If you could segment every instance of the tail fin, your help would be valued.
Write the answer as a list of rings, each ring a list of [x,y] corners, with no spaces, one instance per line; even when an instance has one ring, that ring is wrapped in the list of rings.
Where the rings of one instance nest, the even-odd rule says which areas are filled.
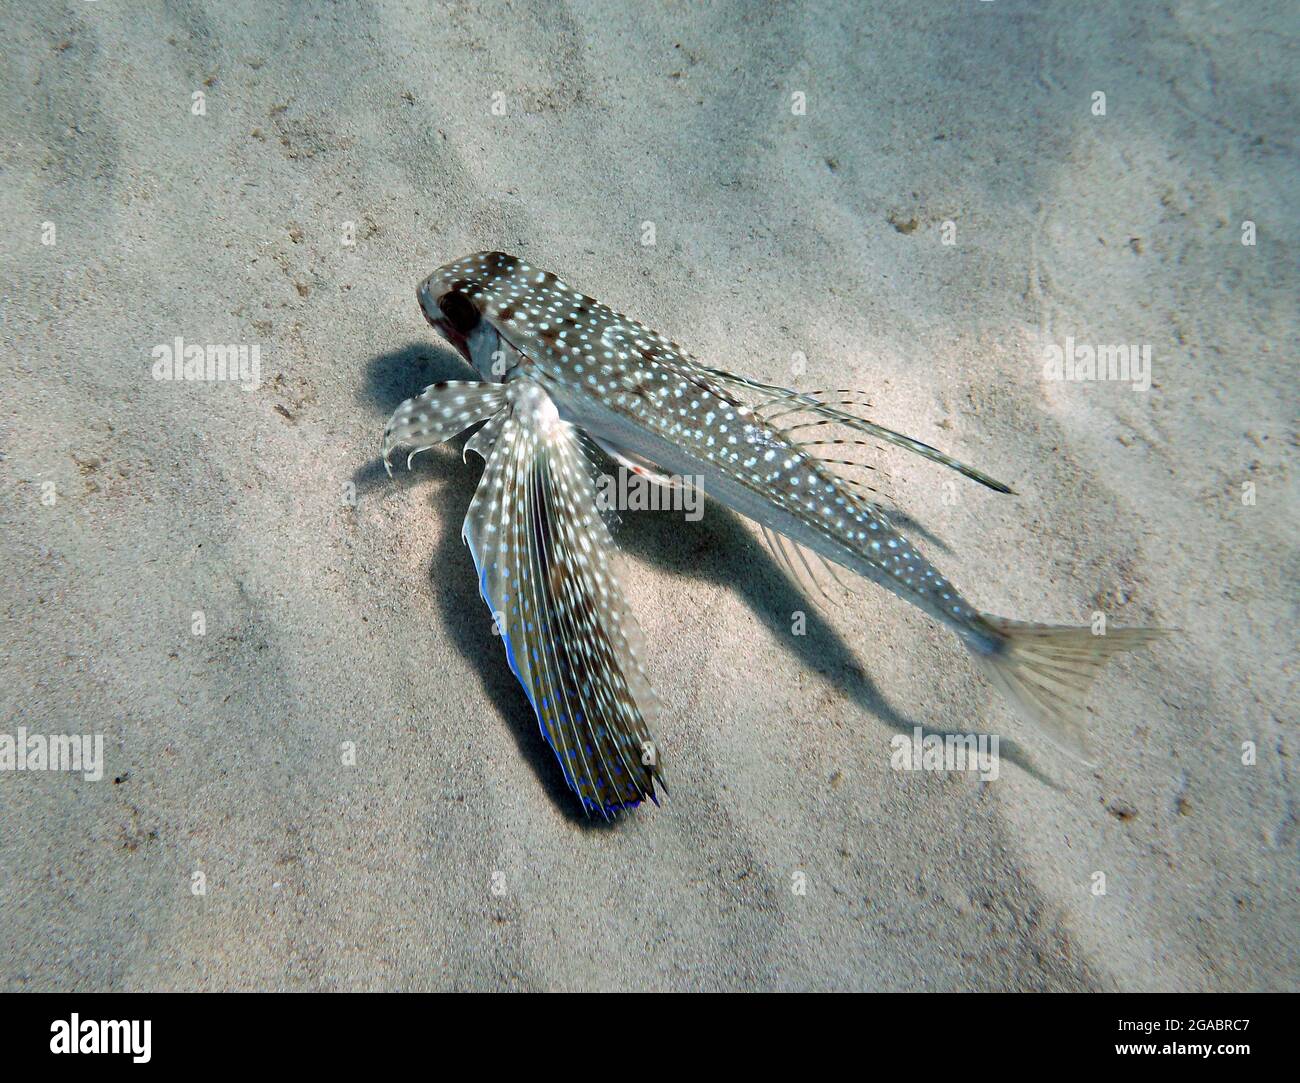
[[[1137,647],[1164,634],[1160,628],[1126,628],[1095,635],[1089,627],[1054,626],[1018,622],[987,615],[983,618],[1001,640],[1000,648],[988,653],[972,651],[983,672],[1028,721],[1032,722],[1061,749],[1091,764],[1087,728],[1086,693],[1112,655]]]

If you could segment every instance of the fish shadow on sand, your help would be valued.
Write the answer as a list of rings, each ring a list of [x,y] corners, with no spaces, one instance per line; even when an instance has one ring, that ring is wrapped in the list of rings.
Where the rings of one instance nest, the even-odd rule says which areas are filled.
[[[679,512],[624,513],[614,538],[622,551],[672,575],[727,587],[737,592],[773,636],[781,638],[806,668],[820,674],[863,710],[908,737],[917,725],[926,733],[944,737],[957,732],[923,724],[894,708],[863,667],[856,651],[821,614],[815,604],[734,512],[711,501],[702,520],[690,522]],[[532,708],[507,663],[478,591],[478,575],[458,527],[477,486],[482,467],[474,456],[468,466],[460,460],[465,436],[417,456],[409,472],[398,456],[390,480],[378,455],[359,466],[353,478],[360,499],[393,486],[425,485],[431,479],[437,483],[429,500],[448,517],[430,562],[430,583],[454,647],[474,666],[498,713],[508,721],[512,737],[555,803],[572,822],[603,829],[616,823],[585,814],[563,781],[552,751],[543,739]],[[437,380],[472,379],[474,375],[453,351],[420,343],[379,356],[368,364],[365,394],[381,415],[376,434],[399,403]],[[1003,737],[999,753],[1048,786],[1057,785],[1032,766],[1016,743]],[[806,635],[790,635],[790,614],[797,610],[806,613]],[[895,514],[895,521],[929,539],[924,528]]]
[[[907,716],[889,702],[863,667],[858,650],[839,634],[803,587],[793,582],[778,560],[745,525],[743,518],[718,503],[708,502],[702,519],[691,523],[680,512],[623,513],[623,526],[615,532],[621,550],[672,574],[723,586],[736,592],[773,637],[782,640],[808,671],[816,672],[863,710],[909,738],[918,725],[926,736],[962,736],[966,733],[933,726]],[[1045,784],[1059,788],[1031,764],[1016,742],[1000,735],[999,754]],[[805,613],[805,633],[799,636],[791,633],[791,616],[796,610]],[[849,606],[866,604],[861,598],[852,598]]]

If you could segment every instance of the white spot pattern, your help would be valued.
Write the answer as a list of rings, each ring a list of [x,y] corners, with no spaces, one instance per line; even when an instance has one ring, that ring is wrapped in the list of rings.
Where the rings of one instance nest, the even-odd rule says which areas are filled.
[[[755,492],[846,552],[847,562],[955,626],[979,621],[978,614],[890,522],[883,510],[856,493],[818,456],[803,449],[786,429],[761,415],[761,403],[742,401],[739,381],[728,383],[661,334],[572,289],[554,275],[536,270],[504,252],[482,252],[447,265],[429,277],[430,288],[436,296],[452,288],[463,292],[524,358],[524,374],[570,393],[592,396],[645,428],[668,439]],[[900,436],[902,445],[924,453],[935,449]],[[948,466],[956,463],[936,452]]]

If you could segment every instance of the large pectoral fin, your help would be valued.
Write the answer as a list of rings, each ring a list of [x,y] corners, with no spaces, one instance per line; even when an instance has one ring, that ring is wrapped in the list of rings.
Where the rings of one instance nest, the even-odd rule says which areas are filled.
[[[559,760],[567,782],[586,808],[606,814],[655,796],[656,781],[662,785],[659,750],[646,721],[656,704],[636,655],[640,635],[616,580],[614,544],[596,509],[595,488],[575,429],[559,418],[552,402],[537,384],[518,379],[507,384],[510,408],[492,423],[490,451],[483,441],[473,449],[486,451],[487,464],[463,528],[480,576],[480,592],[490,607],[512,668],[531,700],[544,737]]]

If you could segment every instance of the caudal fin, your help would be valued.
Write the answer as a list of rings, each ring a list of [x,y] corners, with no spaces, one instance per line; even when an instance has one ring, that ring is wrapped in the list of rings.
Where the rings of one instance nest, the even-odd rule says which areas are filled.
[[[986,615],[984,619],[1000,639],[1000,648],[990,652],[971,650],[985,675],[1014,705],[1018,711],[1063,750],[1087,762],[1091,762],[1087,728],[1086,694],[1112,655],[1140,646],[1164,634],[1157,628],[1114,629],[1095,635],[1090,627],[1053,626],[1019,622]]]

